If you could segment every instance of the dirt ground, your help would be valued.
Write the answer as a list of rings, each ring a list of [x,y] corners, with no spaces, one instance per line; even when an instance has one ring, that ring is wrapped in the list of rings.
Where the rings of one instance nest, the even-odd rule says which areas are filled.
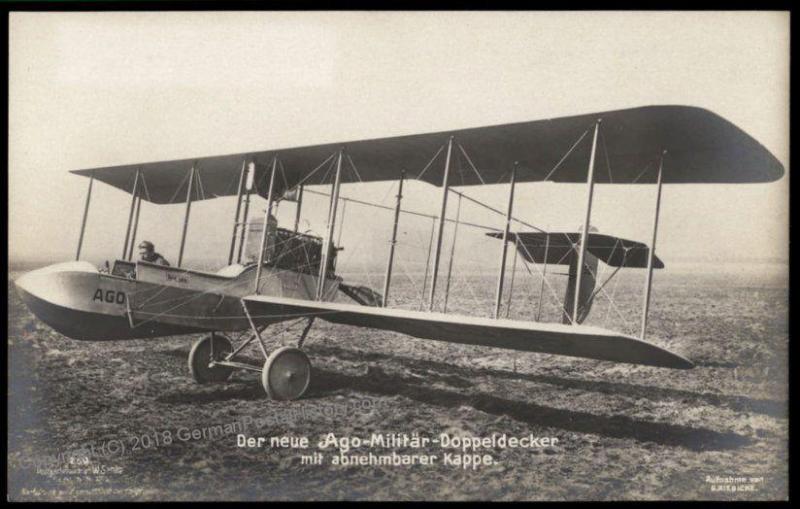
[[[255,373],[236,372],[227,384],[197,385],[189,376],[186,359],[194,337],[113,342],[79,342],[62,337],[32,316],[9,283],[9,489],[12,500],[236,500],[335,499],[538,500],[701,499],[724,500],[781,499],[788,498],[788,280],[695,275],[658,276],[649,339],[696,362],[693,370],[671,370],[419,340],[392,333],[317,323],[305,347],[316,369],[308,395],[296,403],[266,400]],[[288,448],[237,448],[237,433],[243,430],[248,437],[306,436],[314,443],[325,435],[368,437],[373,433],[417,433],[421,436],[529,436],[558,438],[558,443],[547,447],[486,449],[496,464],[466,469],[451,465],[347,466],[302,464],[300,451]],[[640,282],[625,281],[615,290],[623,305],[636,309],[641,293]],[[531,318],[535,306],[522,289],[514,305],[520,318]],[[450,303],[456,311],[470,310],[471,300]],[[592,312],[599,319],[614,311],[600,307]],[[420,453],[411,447],[397,447],[396,454]],[[290,341],[296,328],[273,341]],[[482,283],[490,295],[494,284],[489,278]],[[429,447],[427,453],[458,452]],[[248,354],[257,363],[260,355],[255,349]]]

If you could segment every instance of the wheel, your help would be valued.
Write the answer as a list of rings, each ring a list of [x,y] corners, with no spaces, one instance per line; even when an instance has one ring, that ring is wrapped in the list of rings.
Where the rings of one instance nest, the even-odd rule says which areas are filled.
[[[211,359],[211,342],[213,339],[214,353],[215,360],[220,360],[233,351],[233,347],[229,339],[222,335],[212,334],[197,341],[193,346],[189,354],[188,363],[190,371],[193,377],[198,383],[217,382],[224,382],[229,378],[233,371],[232,367],[219,365],[209,366]]]
[[[300,398],[309,387],[311,376],[311,363],[307,356],[302,350],[291,347],[281,347],[270,354],[264,365],[262,372],[262,385],[264,389],[271,398],[277,400],[292,400]]]

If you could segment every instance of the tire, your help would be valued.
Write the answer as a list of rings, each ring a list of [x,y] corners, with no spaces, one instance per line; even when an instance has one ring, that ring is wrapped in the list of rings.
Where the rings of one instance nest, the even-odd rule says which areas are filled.
[[[214,340],[214,360],[219,360],[233,351],[233,347],[229,339],[222,335],[212,334],[195,342],[189,354],[188,363],[189,369],[195,381],[202,384],[212,382],[225,382],[231,375],[234,368],[227,366],[214,365],[212,368],[209,364],[211,360],[211,341]]]
[[[262,386],[271,399],[285,401],[298,399],[304,394],[310,384],[311,376],[311,364],[309,358],[302,350],[291,347],[281,347],[270,354],[262,369]]]

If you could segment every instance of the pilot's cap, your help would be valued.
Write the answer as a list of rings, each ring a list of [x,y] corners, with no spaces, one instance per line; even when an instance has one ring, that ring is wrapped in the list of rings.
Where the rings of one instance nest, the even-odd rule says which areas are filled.
[[[138,246],[139,249],[153,250],[154,246],[152,242],[146,240],[141,242]]]

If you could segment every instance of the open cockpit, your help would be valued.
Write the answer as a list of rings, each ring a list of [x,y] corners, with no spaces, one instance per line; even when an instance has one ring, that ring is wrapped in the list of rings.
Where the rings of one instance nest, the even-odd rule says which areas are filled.
[[[277,227],[268,233],[264,252],[263,265],[279,271],[288,271],[301,274],[318,275],[320,271],[322,248],[323,243],[321,237]],[[236,279],[246,271],[253,269],[257,264],[258,255],[249,250],[250,255],[243,260],[226,265],[215,271],[200,270],[166,266],[141,260],[137,261],[116,259],[110,268],[101,269],[101,273],[107,273],[113,276],[137,280],[137,266],[147,267],[147,271],[152,270],[167,273],[188,273],[219,278]],[[335,278],[336,254],[341,248],[331,244],[326,273],[327,278]]]

